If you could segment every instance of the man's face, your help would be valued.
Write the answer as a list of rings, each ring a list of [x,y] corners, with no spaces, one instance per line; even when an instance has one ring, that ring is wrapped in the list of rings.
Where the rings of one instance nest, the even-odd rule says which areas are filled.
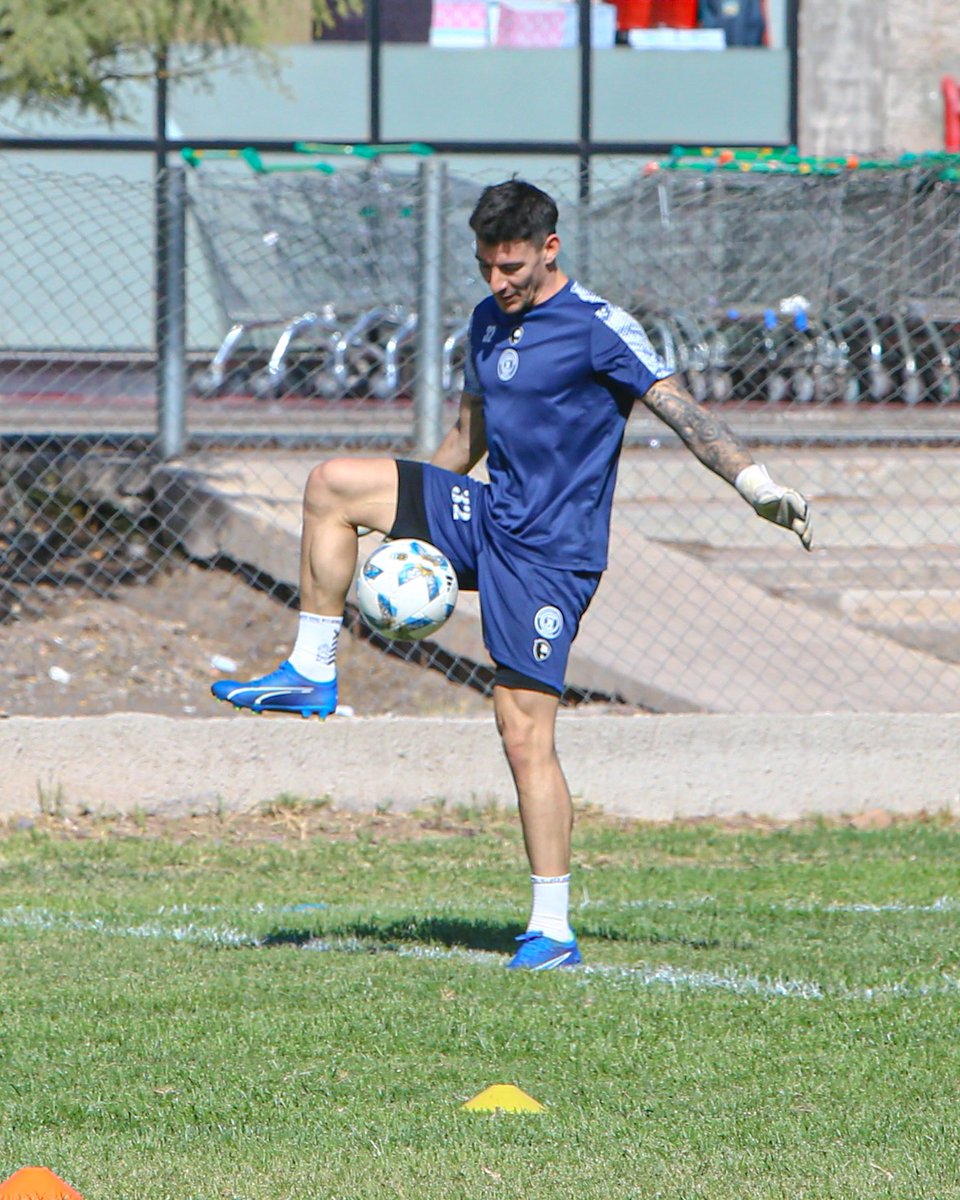
[[[518,315],[552,294],[556,273],[552,270],[559,248],[559,238],[555,233],[549,235],[540,248],[530,241],[507,242],[496,244],[477,242],[476,255],[482,275],[501,310],[506,313]]]

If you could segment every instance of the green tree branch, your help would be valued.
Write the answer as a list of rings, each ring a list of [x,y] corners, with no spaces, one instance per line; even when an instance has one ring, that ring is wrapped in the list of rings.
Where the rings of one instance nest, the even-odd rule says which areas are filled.
[[[251,57],[264,69],[277,63],[270,42],[272,20],[283,0],[0,0],[0,99],[15,99],[21,107],[51,112],[93,114],[111,123],[124,119],[123,82],[156,78],[162,62],[174,64],[167,69],[168,78],[203,76],[216,56],[231,50]],[[319,28],[330,28],[337,16],[362,11],[362,0],[312,0],[312,14]]]

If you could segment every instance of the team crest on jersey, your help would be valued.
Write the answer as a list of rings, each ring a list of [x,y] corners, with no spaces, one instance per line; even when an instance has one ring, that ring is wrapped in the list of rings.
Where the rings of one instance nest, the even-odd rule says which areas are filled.
[[[549,604],[538,609],[534,617],[534,626],[537,633],[543,638],[553,640],[562,632],[564,622],[562,612],[556,607]]]
[[[497,365],[497,373],[500,380],[505,382],[511,380],[515,375],[517,371],[519,363],[519,357],[517,352],[511,348],[507,348],[501,352]]]
[[[552,648],[549,641],[539,638],[534,641],[532,649],[533,657],[539,662],[545,661],[552,654]]]

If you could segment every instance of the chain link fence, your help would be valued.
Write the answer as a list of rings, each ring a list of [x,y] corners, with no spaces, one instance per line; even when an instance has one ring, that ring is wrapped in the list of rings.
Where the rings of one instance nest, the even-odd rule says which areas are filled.
[[[640,404],[632,421],[620,473],[608,573],[585,620],[568,673],[569,701],[616,700],[653,711],[952,711],[960,681],[960,537],[955,469],[960,385],[960,189],[954,163],[931,159],[859,169],[777,170],[771,164],[691,162],[679,157],[654,170],[625,160],[606,164],[585,199],[574,171],[535,178],[559,199],[566,271],[636,315],[695,396],[724,416],[777,478],[806,492],[814,507],[815,552],[806,556],[792,537],[756,519],[727,485],[706,472]],[[157,302],[156,183],[33,168],[0,158],[0,217],[9,231],[0,312],[0,622],[29,619],[51,590],[71,586],[105,594],[154,576],[174,555],[229,569],[295,603],[300,493],[311,465],[332,453],[422,455],[455,415],[471,308],[484,295],[467,219],[482,186],[503,177],[468,160],[310,157],[269,166],[255,156],[193,156],[171,171],[186,198],[183,307]],[[403,653],[475,689],[491,686],[474,597],[466,596],[436,641]],[[181,402],[182,443],[169,452],[170,404]],[[366,638],[351,607],[347,628]]]

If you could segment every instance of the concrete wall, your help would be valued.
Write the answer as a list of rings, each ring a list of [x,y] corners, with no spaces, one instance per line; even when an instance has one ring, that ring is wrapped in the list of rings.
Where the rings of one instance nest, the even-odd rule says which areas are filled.
[[[922,151],[940,149],[943,144],[943,106],[939,80],[946,74],[960,77],[960,5],[957,0],[807,0],[800,0],[800,146],[803,153],[816,154]]]

